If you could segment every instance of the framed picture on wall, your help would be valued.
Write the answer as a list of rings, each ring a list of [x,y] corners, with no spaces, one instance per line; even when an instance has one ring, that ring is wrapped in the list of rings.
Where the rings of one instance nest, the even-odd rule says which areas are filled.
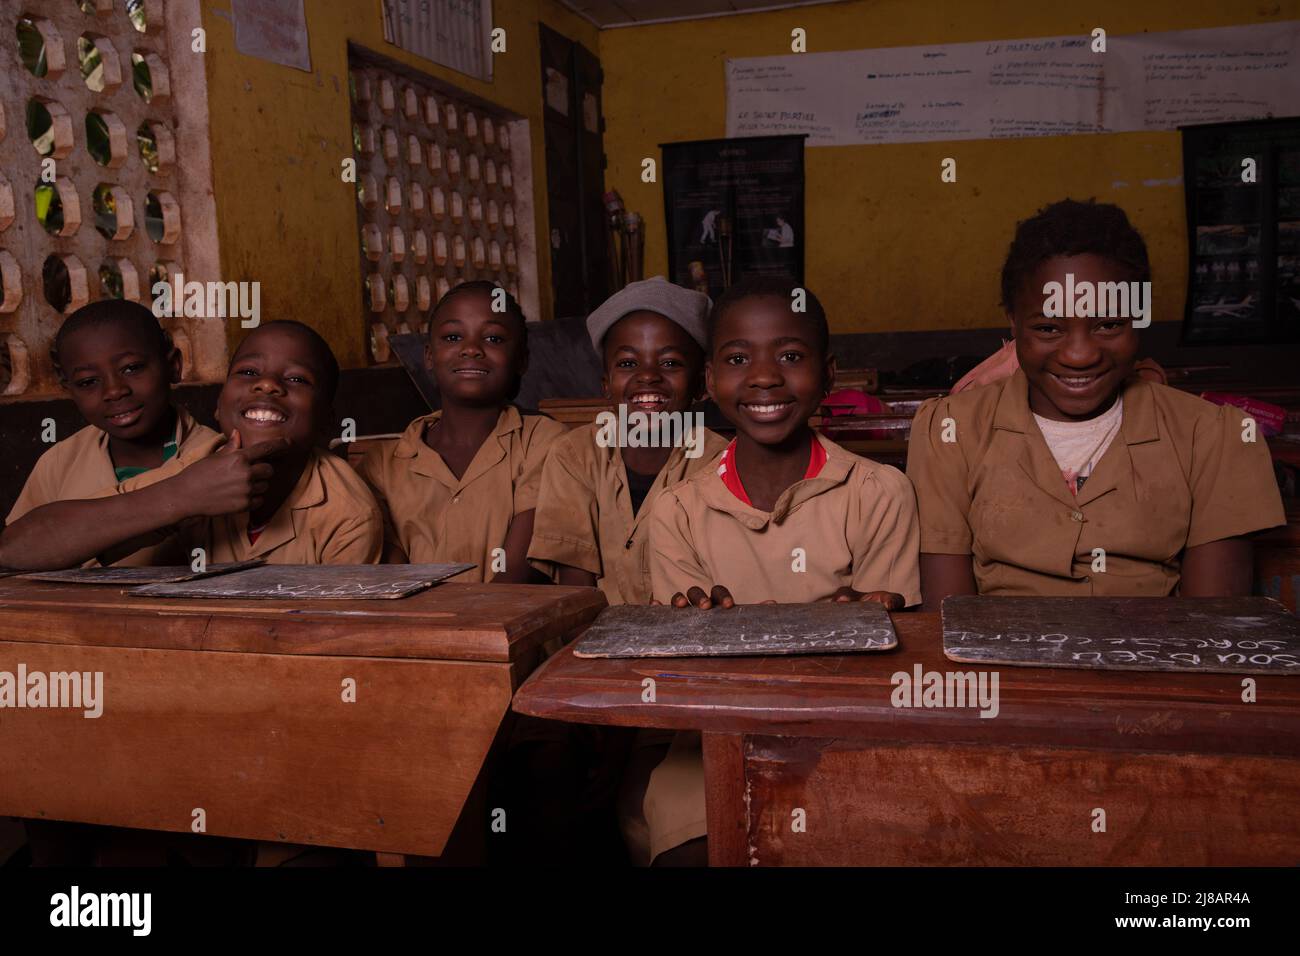
[[[1182,127],[1189,256],[1189,279],[1183,335],[1184,344],[1268,344],[1300,341],[1300,117]]]
[[[801,286],[804,275],[804,134],[737,138],[662,144],[665,211],[670,280],[677,284],[702,291],[715,298],[744,277],[777,276]]]

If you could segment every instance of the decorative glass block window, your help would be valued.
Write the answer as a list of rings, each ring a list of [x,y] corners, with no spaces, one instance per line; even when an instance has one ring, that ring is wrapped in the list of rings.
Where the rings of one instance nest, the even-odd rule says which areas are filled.
[[[206,86],[201,55],[190,51],[190,28],[201,21],[196,0],[37,0],[24,4],[5,4],[0,24],[0,214],[0,395],[21,400],[46,398],[62,394],[47,353],[64,317],[91,300],[114,297],[151,303],[150,286],[181,271],[198,279],[216,278],[216,243],[207,142]],[[225,333],[223,324],[187,318],[162,319],[183,353],[186,379],[213,379],[224,372]],[[184,116],[188,140],[178,148],[178,118]]]
[[[356,47],[350,48],[350,83],[363,296],[371,361],[382,364],[392,358],[389,335],[427,331],[429,313],[443,293],[463,281],[486,279],[498,283],[518,298],[528,318],[539,319],[531,176],[531,160],[527,121],[433,78]]]

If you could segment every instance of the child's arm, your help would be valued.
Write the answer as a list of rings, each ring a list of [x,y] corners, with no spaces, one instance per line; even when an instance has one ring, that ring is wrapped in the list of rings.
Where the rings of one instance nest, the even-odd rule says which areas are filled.
[[[505,570],[496,573],[491,579],[491,583],[535,583],[537,578],[527,559],[528,546],[532,540],[535,510],[529,509],[514,516],[511,520],[503,547],[505,552]]]
[[[924,611],[940,611],[943,597],[950,595],[973,595],[978,593],[977,584],[974,574],[972,556],[928,553],[921,553],[920,558],[920,573],[923,602],[920,609]]]
[[[567,586],[593,587],[597,585],[597,576],[589,571],[565,565],[558,565],[556,583]]]
[[[734,607],[735,601],[726,587],[714,581],[695,550],[686,514],[673,493],[669,491],[656,499],[649,517],[649,549],[653,604],[668,604],[677,608],[695,607],[702,609]]]
[[[893,611],[921,603],[920,573],[918,566],[920,535],[915,492],[907,477],[893,467],[874,463],[869,472],[859,465],[849,479],[855,492],[850,498],[845,529],[853,551],[852,584],[831,596],[834,601],[872,600]]]
[[[1180,596],[1201,597],[1234,597],[1251,595],[1253,587],[1253,542],[1247,538],[1235,537],[1186,548],[1183,557],[1179,590]]]
[[[1286,518],[1266,442],[1245,426],[1245,416],[1237,407],[1221,406],[1197,419],[1193,440],[1193,459],[1190,474],[1192,501],[1187,544],[1182,555],[1179,595],[1186,596],[1247,596],[1253,591],[1253,544],[1248,535],[1286,522]]]
[[[537,571],[562,585],[595,587],[602,568],[599,526],[599,508],[588,448],[583,443],[594,443],[594,432],[588,429],[579,429],[562,436],[551,444],[542,472],[537,493],[533,531],[527,559]]]
[[[952,594],[976,594],[977,590],[973,569],[973,536],[970,529],[969,516],[972,503],[967,485],[968,465],[960,439],[964,435],[954,417],[948,399],[938,398],[924,402],[915,414],[909,439],[906,475],[914,487],[919,526],[919,571],[923,611],[939,611],[943,597]]]
[[[194,517],[215,516],[246,511],[259,506],[273,468],[264,460],[287,449],[287,441],[275,440],[243,449],[235,438],[214,455],[199,461],[174,476],[130,492],[92,499],[56,501],[34,510],[0,532],[0,565],[25,570],[49,570],[79,565],[127,542]]]
[[[865,592],[858,591],[850,587],[842,587],[835,592],[829,600],[838,603],[863,602],[872,602],[882,604],[888,611],[902,611],[906,605],[906,601],[903,595],[895,592],[881,590]]]

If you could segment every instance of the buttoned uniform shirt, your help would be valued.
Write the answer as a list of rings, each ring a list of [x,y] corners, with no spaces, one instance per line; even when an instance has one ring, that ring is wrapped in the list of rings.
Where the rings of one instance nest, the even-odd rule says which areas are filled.
[[[56,443],[39,458],[9,514],[6,523],[11,524],[36,508],[61,500],[84,500],[108,494],[118,483],[109,448],[109,435],[97,427],[88,425],[62,441]],[[177,446],[177,455],[163,464],[167,475],[174,474],[174,465],[180,458],[189,461],[206,454],[205,450],[221,437],[219,433],[195,421],[185,409],[177,407],[174,440]],[[120,566],[148,566],[155,563],[159,555],[152,548],[144,548],[114,563]],[[92,559],[85,566],[97,566],[99,561]]]
[[[495,428],[480,447],[461,478],[456,479],[439,453],[424,444],[425,431],[442,416],[440,411],[414,420],[399,438],[379,443],[365,453],[357,468],[376,495],[385,516],[389,549],[399,550],[411,563],[471,563],[476,566],[448,580],[466,583],[484,582],[493,578],[494,551],[503,547],[511,521],[518,515],[536,508],[543,465],[552,442],[566,431],[561,424],[544,416],[522,415],[514,406],[504,407]]]
[[[602,429],[596,424],[573,429],[553,443],[544,467],[528,558],[534,567],[557,581],[561,564],[592,573],[610,604],[647,604],[651,598],[648,516],[663,492],[691,476],[716,467],[715,460],[726,446],[725,438],[705,429],[700,456],[688,458],[683,447],[674,448],[663,468],[658,472],[639,510],[633,512],[624,460],[617,446],[600,447],[596,439]]]
[[[901,594],[908,605],[920,603],[916,501],[910,484],[899,470],[855,455],[822,436],[816,436],[828,455],[819,475],[795,482],[778,498],[770,514],[746,504],[729,491],[715,469],[705,470],[663,493],[652,510],[649,546],[653,596],[662,603],[696,585],[707,593],[716,583],[726,587],[737,603],[805,603],[828,599],[843,586],[863,592],[883,590]]]
[[[203,548],[208,564],[260,558],[271,564],[376,564],[383,554],[383,517],[369,488],[347,463],[320,449],[313,449],[294,488],[253,541],[248,538],[248,513],[189,519],[176,528],[160,530],[161,543],[151,548],[157,564],[191,564],[193,548]],[[190,453],[173,459],[160,468],[120,483],[113,492],[127,493],[168,478],[223,446],[226,438],[215,432],[215,438],[194,445]]]
[[[927,402],[918,409],[910,436],[907,472],[917,490],[922,553],[971,555],[979,594],[1161,596],[1176,592],[1184,549],[1284,524],[1285,516],[1264,437],[1247,426],[1239,409],[1212,404],[1167,386],[1132,378],[1122,385],[1123,417],[1118,433],[1076,496],[1071,494],[1028,406],[1028,379],[1021,370],[1005,380]]]

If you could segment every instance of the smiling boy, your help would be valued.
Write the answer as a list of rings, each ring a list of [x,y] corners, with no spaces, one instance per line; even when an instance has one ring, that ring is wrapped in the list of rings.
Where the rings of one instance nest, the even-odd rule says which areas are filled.
[[[181,355],[151,312],[140,304],[124,300],[101,300],[78,309],[62,324],[51,349],[51,358],[62,385],[88,425],[46,451],[38,460],[8,516],[6,529],[0,543],[0,563],[23,567],[48,538],[44,521],[21,521],[35,511],[54,502],[88,498],[114,486],[118,482],[150,470],[179,455],[189,456],[218,437],[173,403],[171,389],[181,378]],[[143,549],[122,561],[131,564],[149,564],[152,552]]]
[[[432,310],[424,360],[438,386],[442,409],[412,421],[400,438],[370,448],[358,467],[380,502],[386,517],[385,560],[392,562],[465,562],[476,566],[451,579],[460,582],[524,582],[533,574],[526,557],[533,530],[534,514],[542,468],[551,442],[565,432],[562,425],[542,415],[524,415],[511,403],[527,366],[527,326],[520,306],[505,290],[485,280],[458,284]]]
[[[652,512],[650,551],[654,599],[662,603],[708,607],[761,602],[802,603],[820,600],[872,600],[897,609],[920,601],[916,567],[917,531],[914,495],[905,477],[896,469],[854,455],[814,432],[808,422],[832,387],[835,373],[826,316],[814,294],[802,289],[806,312],[795,312],[792,286],[773,280],[750,280],[730,289],[712,310],[706,387],[725,418],[734,424],[738,435],[713,466],[666,492]]]
[[[1112,316],[1055,316],[1048,299],[1054,284],[1145,282],[1151,278],[1146,245],[1121,209],[1113,205],[1064,200],[1019,224],[1003,269],[1001,298],[1012,328],[1020,369],[1008,379],[922,404],[915,418],[909,443],[908,474],[917,488],[921,525],[921,568],[925,607],[937,610],[947,594],[1161,596],[1166,595],[1231,596],[1251,593],[1253,549],[1247,535],[1286,521],[1266,444],[1247,427],[1239,410],[1215,405],[1133,375],[1139,339],[1130,319]]]
[[[339,370],[327,343],[309,327],[289,320],[265,324],[245,338],[236,351],[218,402],[217,419],[224,435],[210,432],[158,467],[80,499],[57,501],[33,510],[13,529],[23,540],[4,540],[14,566],[30,569],[63,567],[90,559],[127,555],[137,564],[143,546],[150,563],[190,563],[193,548],[204,548],[208,564],[257,557],[279,564],[375,563],[382,553],[382,517],[365,483],[343,462],[318,447],[329,426]]]
[[[807,422],[833,386],[835,370],[826,315],[812,290],[796,289],[777,279],[752,279],[731,288],[715,303],[710,320],[706,387],[723,415],[736,426],[737,438],[710,467],[663,493],[652,510],[649,547],[653,598],[679,608],[729,608],[737,604],[873,601],[895,611],[920,601],[916,504],[909,481],[896,469],[854,455],[814,432]],[[650,837],[650,855],[657,863],[698,864],[704,860],[706,832],[703,769],[699,735],[681,733],[650,776],[642,805]]]
[[[727,444],[720,436],[701,427],[689,436],[696,448],[657,443],[620,444],[604,441],[601,424],[572,429],[554,443],[544,468],[529,560],[559,584],[600,587],[611,603],[646,604],[651,598],[647,517],[662,492],[709,465]],[[627,416],[684,415],[701,395],[708,297],[657,277],[629,284],[594,311],[587,322],[591,342],[603,363],[602,394],[627,410]]]

